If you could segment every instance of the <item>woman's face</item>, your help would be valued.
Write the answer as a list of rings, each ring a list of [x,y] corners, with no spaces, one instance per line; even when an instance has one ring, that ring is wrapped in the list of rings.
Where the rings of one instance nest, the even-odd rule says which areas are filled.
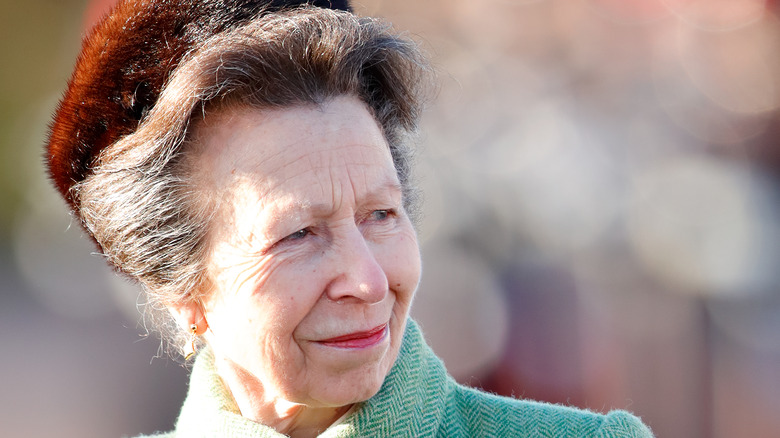
[[[208,267],[214,289],[203,303],[203,312],[209,328],[205,336],[218,358],[264,399],[280,399],[312,406],[342,406],[372,397],[379,389],[398,353],[409,309],[420,275],[420,260],[415,232],[402,206],[402,194],[387,144],[375,120],[359,100],[341,96],[322,105],[263,110],[242,108],[215,115],[198,127],[195,139],[202,149],[196,176],[221,205],[210,236],[213,248]]]

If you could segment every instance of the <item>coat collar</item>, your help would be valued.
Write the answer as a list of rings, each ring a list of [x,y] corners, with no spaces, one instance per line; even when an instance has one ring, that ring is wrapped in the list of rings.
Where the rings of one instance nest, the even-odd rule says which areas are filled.
[[[378,393],[370,399],[362,403],[340,423],[330,428],[319,436],[330,438],[339,438],[365,436],[392,436],[394,432],[403,431],[411,436],[426,436],[435,435],[444,414],[446,393],[454,383],[448,375],[442,363],[428,347],[418,326],[414,321],[408,320],[398,358]],[[189,390],[176,425],[176,435],[191,437],[286,437],[273,429],[242,417],[234,400],[216,372],[213,353],[208,348],[198,356],[192,371]]]

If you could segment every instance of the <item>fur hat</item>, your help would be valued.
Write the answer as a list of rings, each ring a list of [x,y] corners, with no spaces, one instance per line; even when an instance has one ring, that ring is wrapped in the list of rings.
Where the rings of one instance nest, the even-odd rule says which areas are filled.
[[[46,160],[50,177],[71,208],[78,212],[77,202],[71,195],[70,188],[87,177],[95,159],[103,149],[136,129],[140,121],[156,102],[163,86],[184,55],[209,37],[247,22],[257,15],[307,4],[322,7],[351,11],[347,0],[121,0],[112,12],[96,25],[85,39],[72,76],[54,117],[46,147]]]

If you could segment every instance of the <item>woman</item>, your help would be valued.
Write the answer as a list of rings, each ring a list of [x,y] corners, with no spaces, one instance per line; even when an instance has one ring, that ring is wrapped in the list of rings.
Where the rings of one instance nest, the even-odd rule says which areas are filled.
[[[345,3],[254,1],[139,0],[122,2],[88,39],[55,119],[47,151],[51,177],[113,267],[143,284],[153,320],[173,344],[200,351],[194,363],[188,395],[171,436],[585,436],[651,436],[649,430],[630,414],[617,411],[604,415],[547,404],[497,397],[457,385],[428,347],[408,313],[420,276],[419,253],[412,219],[418,208],[409,178],[409,136],[415,129],[427,75],[427,65],[415,46],[376,20],[354,17]]]

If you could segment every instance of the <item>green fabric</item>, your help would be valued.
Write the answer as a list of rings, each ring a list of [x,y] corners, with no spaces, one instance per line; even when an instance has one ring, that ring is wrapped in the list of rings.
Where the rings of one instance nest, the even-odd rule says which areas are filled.
[[[355,437],[510,437],[557,437],[640,438],[653,436],[649,429],[636,417],[624,411],[613,411],[605,415],[563,406],[496,396],[459,385],[447,374],[443,364],[428,347],[417,324],[410,320],[406,330],[399,357],[379,392],[352,412],[343,422],[331,428],[319,436],[330,438]],[[199,437],[285,437],[272,429],[243,418],[215,370],[213,357],[207,349],[197,359],[192,372],[190,388],[174,432],[159,436],[195,438]]]

